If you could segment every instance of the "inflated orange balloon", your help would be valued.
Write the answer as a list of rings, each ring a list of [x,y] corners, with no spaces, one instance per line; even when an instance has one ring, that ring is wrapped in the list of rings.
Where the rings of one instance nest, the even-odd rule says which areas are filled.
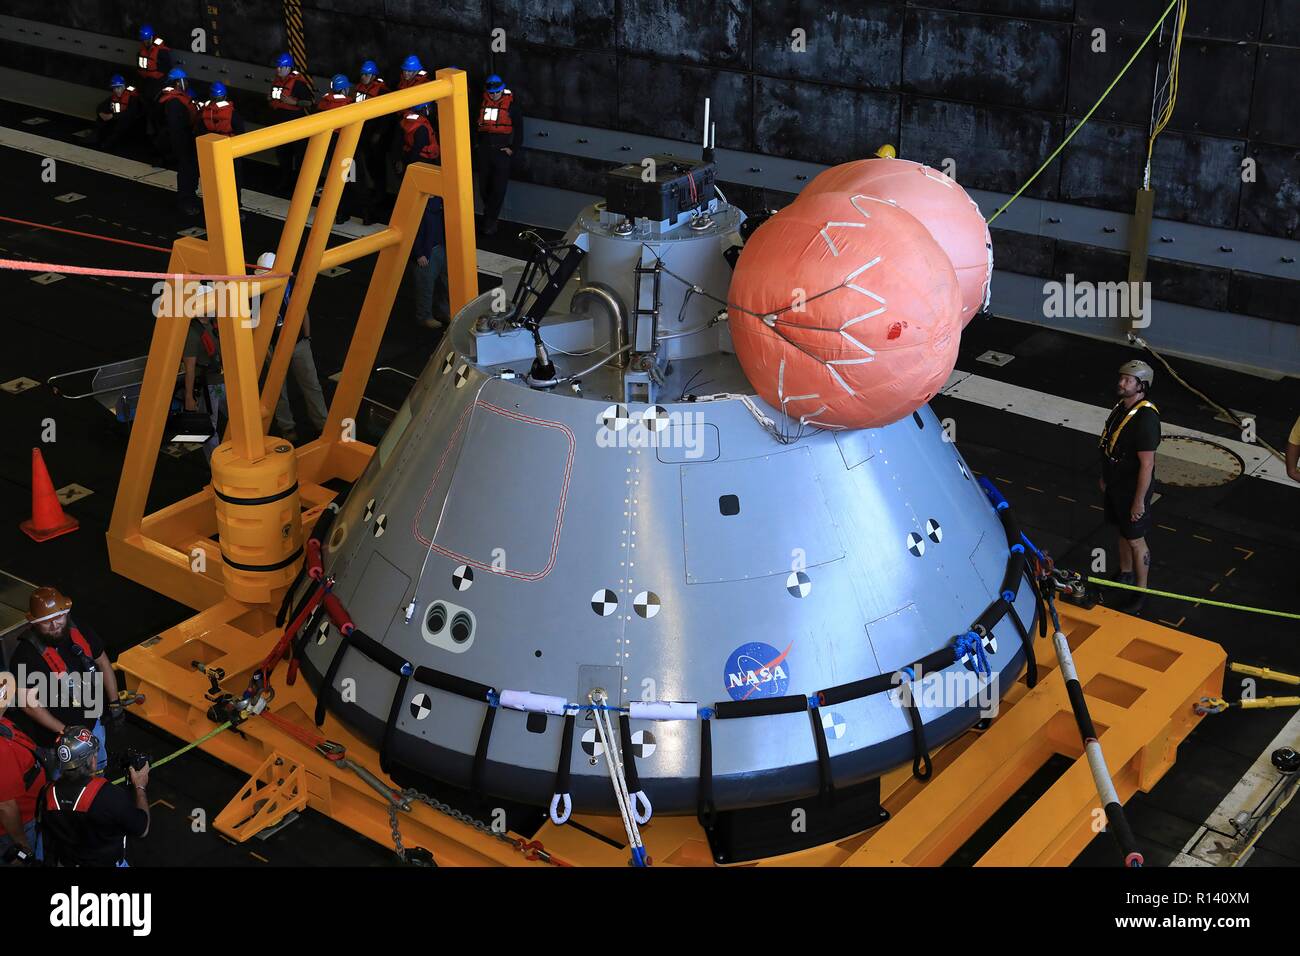
[[[991,238],[982,214],[963,188],[945,174],[916,162],[898,159],[866,159],[836,166],[818,175],[800,194],[800,198],[830,192],[860,193],[893,202],[922,222],[947,254],[955,269],[962,292],[962,325],[987,306],[993,265]]]
[[[935,396],[955,366],[961,329],[961,299],[956,274],[944,251],[916,217],[890,203],[849,193],[823,193],[802,198],[773,216],[750,236],[736,264],[729,295],[730,331],[739,361],[754,388],[765,401],[792,418],[823,427],[857,428],[882,426],[902,418]]]

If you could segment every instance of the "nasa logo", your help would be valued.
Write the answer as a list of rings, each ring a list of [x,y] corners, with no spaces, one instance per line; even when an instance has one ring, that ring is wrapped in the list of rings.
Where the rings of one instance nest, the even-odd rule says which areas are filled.
[[[724,672],[724,685],[732,700],[741,701],[782,696],[786,693],[789,683],[789,668],[788,655],[792,647],[792,643],[783,651],[765,643],[753,642],[741,646],[729,655]]]

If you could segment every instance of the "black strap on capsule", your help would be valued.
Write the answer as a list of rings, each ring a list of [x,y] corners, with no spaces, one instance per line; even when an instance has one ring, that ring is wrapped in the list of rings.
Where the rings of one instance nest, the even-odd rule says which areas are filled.
[[[807,709],[807,697],[800,695],[787,695],[778,697],[757,698],[741,701],[723,701],[712,704],[717,719],[731,719],[784,714],[801,712]]]
[[[1009,615],[1018,634],[1025,653],[1026,663],[1026,682],[1028,687],[1032,689],[1036,686],[1038,679],[1038,671],[1032,636],[1021,619],[1017,611],[1012,607]]]
[[[716,823],[717,813],[713,797],[713,773],[711,727],[711,718],[702,715],[701,722],[700,763],[698,786],[698,801],[697,818],[706,832],[711,833]]]
[[[819,797],[834,801],[835,792],[830,755],[825,730],[823,726],[820,708],[817,704],[812,704],[808,711],[818,760],[819,780]]]
[[[635,794],[642,789],[637,771],[635,753],[633,746],[629,714],[621,712],[619,718],[621,743],[623,759],[624,774],[629,794]]]
[[[562,730],[560,754],[555,776],[554,792],[558,795],[568,795],[570,788],[571,764],[576,722],[576,711],[567,711],[564,716]]]
[[[314,716],[314,724],[319,727],[324,724],[327,697],[332,689],[342,661],[348,650],[349,640],[348,636],[340,631],[338,644],[327,668],[318,694]]]
[[[399,674],[399,680],[391,702],[379,751],[380,766],[384,773],[391,775],[388,753],[392,739],[394,735],[402,704],[406,699],[406,694],[410,679],[409,667],[406,673]]]
[[[932,776],[932,762],[925,736],[924,725],[912,693],[912,681],[900,688],[900,698],[910,724],[914,756],[913,765],[913,775],[917,780],[926,781]]]
[[[471,783],[471,790],[478,799],[482,799],[485,794],[483,785],[489,746],[495,719],[497,708],[493,703],[489,703],[486,709],[473,760]]]

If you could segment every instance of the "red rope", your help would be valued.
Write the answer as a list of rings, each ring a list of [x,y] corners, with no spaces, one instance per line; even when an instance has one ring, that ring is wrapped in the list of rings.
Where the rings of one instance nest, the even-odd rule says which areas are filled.
[[[269,711],[264,711],[260,716],[283,732],[310,748],[314,749],[320,744],[326,742],[327,738],[315,733]]]
[[[165,247],[158,246],[60,227],[0,215],[0,221],[4,221],[35,228],[64,233],[81,237],[98,239],[104,241],[162,252],[170,253],[172,251]]]
[[[35,272],[54,272],[71,275],[82,275],[127,278],[172,280],[181,279],[211,281],[237,281],[284,278],[289,277],[288,273],[263,273],[254,277],[247,274],[235,275],[226,275],[183,273],[167,273],[127,270],[116,270],[51,263],[35,262],[7,259],[0,259],[0,269],[8,269]]]
[[[168,253],[173,252],[169,248],[77,230],[24,220],[8,216],[0,215],[0,221],[8,222],[33,228],[51,231],[159,252]],[[134,273],[103,271],[96,272],[82,272],[76,274],[109,275],[143,278],[160,276],[155,273]],[[225,279],[246,278],[243,276],[208,276],[184,274],[186,278],[205,279]],[[64,271],[71,272],[79,267],[61,266],[50,266],[46,271]],[[282,278],[285,274],[266,274],[265,278]],[[250,269],[260,268],[254,264],[244,263]],[[160,274],[164,278],[169,278],[174,274]],[[9,263],[14,260],[0,260],[0,263]],[[18,268],[14,266],[4,265],[3,267]]]

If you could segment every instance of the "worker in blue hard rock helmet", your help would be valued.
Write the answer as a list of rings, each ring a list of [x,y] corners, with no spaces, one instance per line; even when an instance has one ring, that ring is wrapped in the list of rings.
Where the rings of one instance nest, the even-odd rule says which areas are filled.
[[[286,121],[307,115],[313,103],[311,87],[306,78],[296,67],[291,53],[281,53],[276,61],[275,69],[276,74],[267,95],[267,100],[277,120]],[[306,140],[298,140],[276,148],[277,160],[280,168],[277,188],[283,191],[292,189],[296,179],[296,173],[301,167],[306,148]]]
[[[197,215],[200,210],[196,196],[199,177],[194,135],[197,118],[197,108],[189,91],[187,75],[182,68],[174,67],[168,73],[167,83],[160,92],[157,101],[159,121],[159,136],[156,142],[160,149],[176,165],[178,202],[181,212],[187,216]]]
[[[134,85],[128,85],[121,74],[115,74],[109,81],[109,97],[97,107],[97,122],[93,140],[96,146],[103,149],[114,150],[129,145],[142,128],[145,110],[143,97]]]
[[[487,235],[494,234],[511,175],[512,165],[518,160],[522,144],[523,125],[514,94],[506,85],[500,76],[493,74],[487,78],[477,117],[478,155],[476,165],[480,179],[480,192],[483,204],[483,232]]]
[[[228,95],[227,89],[224,83],[217,81],[212,84],[209,99],[199,104],[195,130],[199,136],[211,133],[226,136],[243,134],[246,130],[245,124]],[[244,168],[242,158],[236,158],[234,162],[237,195],[243,195],[239,184],[243,181]],[[241,208],[240,215],[241,220],[247,218]]]
[[[428,82],[431,78],[416,55],[408,55],[401,65],[401,77],[397,89],[402,90],[421,83]]]
[[[317,111],[321,112],[350,105],[354,102],[351,82],[345,74],[335,74],[331,79],[329,91],[322,95],[317,103]],[[336,215],[336,223],[341,224],[350,218],[353,207],[358,205],[361,199],[356,183],[360,180],[356,166],[359,157],[354,154],[346,172],[346,180]]]
[[[369,224],[382,219],[387,192],[387,152],[393,137],[394,121],[392,117],[383,117],[367,122],[363,127],[358,148],[359,169],[357,175],[357,184],[362,195],[360,204],[363,224]],[[389,87],[380,75],[375,61],[366,59],[359,69],[359,81],[353,88],[353,98],[357,103],[389,92]]]
[[[151,101],[156,97],[173,65],[171,51],[163,37],[157,34],[151,25],[145,23],[139,28],[138,37],[140,43],[135,62],[135,68],[139,90],[146,102]]]

